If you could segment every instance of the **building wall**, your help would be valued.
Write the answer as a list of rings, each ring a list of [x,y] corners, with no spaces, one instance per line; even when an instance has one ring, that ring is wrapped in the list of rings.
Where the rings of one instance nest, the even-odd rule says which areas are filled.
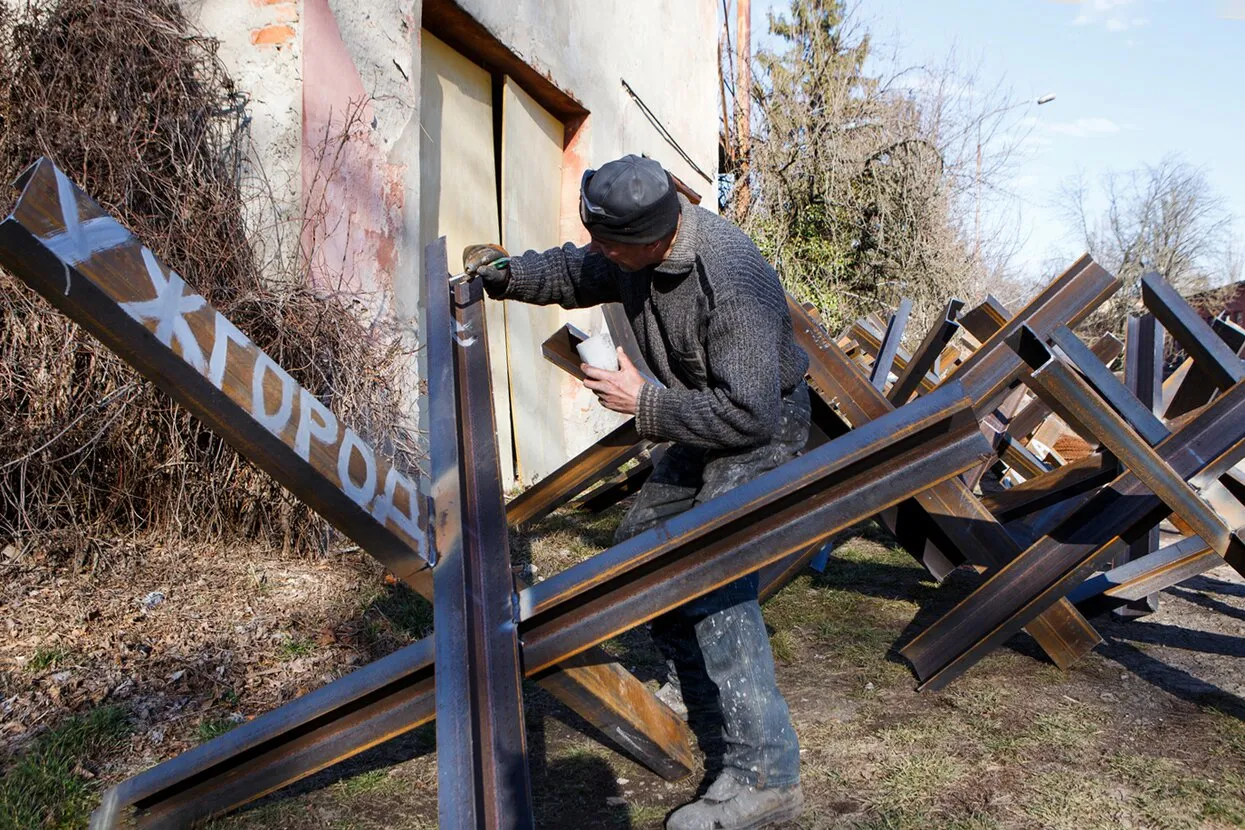
[[[271,217],[255,217],[261,243],[271,258],[280,250],[286,264],[308,254],[312,280],[323,288],[348,290],[369,315],[395,315],[416,344],[419,337],[421,262],[420,167],[421,0],[183,0],[187,13],[203,31],[222,40],[221,55],[240,87],[250,94],[256,181],[263,180],[276,205]],[[717,151],[717,7],[713,0],[459,0],[459,6],[492,36],[589,113],[564,147],[558,211],[561,240],[587,241],[577,211],[577,188],[582,171],[627,153],[644,153],[660,161],[684,182],[705,196],[705,206],[714,209],[717,188],[681,159],[622,87],[624,78],[701,168],[714,176]],[[589,392],[561,377],[549,400],[549,419],[565,458],[581,450],[622,420],[601,408]],[[601,325],[599,312],[557,313],[589,331]],[[507,241],[513,249],[527,246],[519,239]],[[463,198],[494,198],[493,194],[467,194]],[[412,380],[426,374],[417,363]]]

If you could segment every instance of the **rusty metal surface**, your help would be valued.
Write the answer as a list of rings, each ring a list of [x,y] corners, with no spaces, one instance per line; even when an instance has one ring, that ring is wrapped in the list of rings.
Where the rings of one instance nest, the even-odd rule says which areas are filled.
[[[520,595],[525,663],[537,669],[585,644],[596,643],[753,570],[805,549],[855,522],[967,468],[989,451],[957,389],[951,385],[939,394],[923,398],[721,496],[528,589]]]
[[[910,361],[899,376],[888,395],[888,399],[897,406],[907,402],[919,389],[921,382],[934,367],[938,357],[960,329],[960,325],[955,319],[964,304],[962,300],[953,299],[947,303],[941,316],[934,324],[914,353]]]
[[[883,523],[935,576],[945,576],[955,565],[968,561],[985,568],[1000,567],[1023,550],[959,478],[953,477],[916,495],[915,502],[940,533],[941,545],[929,538],[907,538],[919,530],[912,521],[900,521],[897,516],[882,515]],[[810,357],[809,375],[823,395],[837,402],[856,429],[900,411],[866,380],[860,370],[791,299],[788,304],[798,342]],[[1084,655],[1101,640],[1095,631],[1069,604],[1060,603],[1034,625],[1032,633],[1058,666],[1068,666]]]
[[[1146,307],[1159,321],[1171,337],[1193,358],[1195,366],[1207,375],[1212,383],[1219,388],[1225,389],[1245,378],[1245,370],[1241,360],[1229,346],[1174,289],[1156,273],[1150,271],[1141,278],[1142,298]]]
[[[1152,314],[1130,315],[1127,321],[1124,369],[1124,386],[1151,415],[1158,416],[1162,411],[1162,377],[1165,347],[1165,334]],[[1115,557],[1114,564],[1120,566],[1157,552],[1160,546],[1160,528],[1156,525],[1141,537],[1130,542],[1122,555]],[[1144,615],[1158,610],[1160,599],[1156,591],[1129,603],[1120,613],[1127,616]]]
[[[972,355],[942,382],[959,381],[974,400],[976,411],[983,416],[993,410],[1022,371],[1023,362],[1006,344],[1006,338],[1023,325],[1027,325],[1043,338],[1058,325],[1073,327],[1095,310],[1101,303],[1119,289],[1121,282],[1085,256],[1075,263],[997,331]]]
[[[901,371],[893,362],[899,347],[912,307],[911,300],[904,298],[889,319],[870,376],[870,383],[881,392],[886,388],[892,368],[896,369],[897,375]]]
[[[510,525],[519,526],[537,521],[572,499],[637,456],[649,446],[649,442],[642,440],[636,430],[634,418],[624,423],[549,475],[510,501],[507,507],[507,517]]]
[[[1160,591],[1203,573],[1223,563],[1222,558],[1197,537],[1187,537],[1178,542],[1151,552],[1085,580],[1068,595],[1068,600],[1076,604],[1079,610],[1088,615],[1095,615],[1148,600]]]
[[[442,241],[427,257],[426,277],[429,281],[429,362],[432,372],[432,336],[441,341],[436,357],[451,360],[455,382],[429,387],[429,403],[437,416],[444,403],[433,395],[452,395],[457,414],[454,422],[435,421],[429,443],[458,444],[460,454],[441,449],[443,455],[457,458],[458,476],[433,466],[447,486],[432,490],[437,529],[449,527],[451,545],[439,551],[434,571],[434,634],[436,661],[438,808],[439,825],[444,828],[530,828],[534,826],[530,778],[527,765],[515,586],[512,575],[491,389],[483,290],[479,280],[458,285],[452,300],[444,289],[449,278]],[[437,494],[449,495],[452,507],[461,510],[459,522],[444,518]],[[453,484],[460,484],[460,493],[447,493]]]
[[[1007,433],[1014,438],[1022,440],[1036,431],[1045,419],[1051,414],[1051,409],[1035,395],[1007,424]],[[1125,345],[1110,333],[1098,338],[1089,348],[1103,365],[1109,365],[1124,351]]]
[[[542,353],[545,358],[580,381],[587,379],[580,367],[583,362],[579,355],[576,346],[588,339],[588,335],[568,322],[542,343]]]
[[[1084,424],[1088,434],[1098,439],[1142,483],[1187,523],[1195,533],[1229,561],[1245,561],[1245,551],[1239,538],[1181,476],[1164,463],[1147,438],[1141,435],[1114,410],[1108,407],[1090,384],[1063,359],[1051,351],[1026,326],[1011,340],[1033,368],[1032,377],[1036,389],[1058,413],[1064,409],[1069,417]],[[1170,434],[1150,411],[1139,405],[1127,405],[1121,398],[1132,394],[1104,368],[1097,380],[1112,389],[1112,398],[1147,422],[1147,430],[1156,444]],[[1241,434],[1245,436],[1245,424],[1241,424]]]
[[[1005,325],[1011,314],[1005,305],[992,295],[987,295],[986,300],[963,314],[959,318],[963,328],[981,343],[985,342]]]
[[[1132,472],[1125,472],[1087,501],[1050,533],[992,576],[973,593],[900,650],[924,682],[922,688],[941,688],[1083,581],[1111,551],[1112,546],[1170,513],[1163,504]],[[1186,480],[1217,459],[1240,459],[1245,456],[1245,383],[1238,384],[1189,421],[1156,448],[1162,461]]]
[[[565,679],[588,653],[585,648],[734,578],[810,547],[834,532],[970,465],[988,451],[965,399],[949,386],[725,495],[519,594],[526,670],[533,675],[561,663],[566,669],[551,676]],[[186,817],[218,814],[416,726],[433,716],[432,641],[423,641],[118,786],[111,803],[141,803],[152,826],[182,826]],[[606,700],[614,697],[589,686],[586,691]]]

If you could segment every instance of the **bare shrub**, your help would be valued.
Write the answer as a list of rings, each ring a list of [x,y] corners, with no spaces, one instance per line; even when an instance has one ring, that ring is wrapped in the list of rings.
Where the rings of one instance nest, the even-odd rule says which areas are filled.
[[[245,101],[217,59],[216,42],[191,31],[173,0],[45,0],[17,12],[0,7],[0,172],[11,181],[31,161],[47,155],[297,379],[358,429],[412,466],[415,441],[401,429],[395,377],[409,355],[380,327],[365,328],[351,315],[346,297],[311,290],[303,273],[261,274],[243,219],[244,200],[257,197],[241,188],[246,136]],[[298,550],[317,549],[327,537],[322,521],[116,357],[9,275],[0,274],[0,541],[18,539],[84,556],[95,539],[157,529],[205,539],[249,538],[271,541]],[[290,268],[303,269],[305,258],[289,257]]]

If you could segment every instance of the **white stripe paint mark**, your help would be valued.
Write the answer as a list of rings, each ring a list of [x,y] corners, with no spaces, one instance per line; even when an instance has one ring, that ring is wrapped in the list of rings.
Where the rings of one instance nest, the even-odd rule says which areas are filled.
[[[121,307],[134,319],[142,324],[151,319],[157,322],[155,335],[162,344],[172,349],[172,340],[177,340],[181,346],[182,358],[201,373],[207,371],[207,365],[201,348],[184,315],[198,310],[206,304],[202,297],[193,293],[184,295],[185,283],[175,271],[170,270],[169,277],[165,278],[159,263],[147,248],[142,247],[142,256],[150,279],[157,295],[153,300],[122,303]]]
[[[39,238],[64,264],[66,279],[65,296],[70,292],[70,267],[75,266],[101,252],[124,244],[132,239],[131,233],[109,216],[102,216],[82,222],[73,185],[59,168],[53,167],[56,176],[58,197],[65,231]]]

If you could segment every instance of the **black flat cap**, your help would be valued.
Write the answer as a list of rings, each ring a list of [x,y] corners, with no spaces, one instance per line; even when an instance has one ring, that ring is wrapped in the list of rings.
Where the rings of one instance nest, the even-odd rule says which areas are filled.
[[[656,161],[634,155],[627,155],[596,170],[586,170],[581,185],[580,213],[583,224],[597,238],[631,244],[646,244],[667,236],[677,228],[680,209],[676,189],[671,175]]]

